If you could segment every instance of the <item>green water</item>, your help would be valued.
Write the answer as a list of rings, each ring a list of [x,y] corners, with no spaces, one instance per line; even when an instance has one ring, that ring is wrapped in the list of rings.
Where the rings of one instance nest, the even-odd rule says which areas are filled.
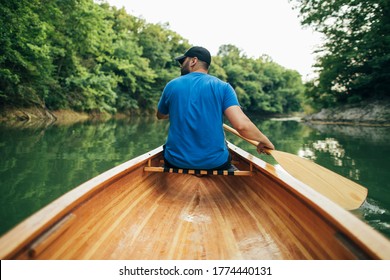
[[[63,194],[89,179],[117,165],[146,152],[164,143],[168,126],[167,121],[158,121],[153,118],[139,119],[129,120],[113,120],[105,122],[89,122],[70,125],[54,125],[47,127],[33,127],[29,126],[9,127],[0,124],[0,236],[22,220]],[[266,120],[253,117],[254,121],[273,142],[277,149],[306,157],[328,168],[367,187],[369,191],[368,198],[364,205],[353,213],[390,238],[390,176],[388,163],[390,152],[390,127],[339,126],[333,125],[311,127],[295,121]],[[226,135],[230,141],[256,155],[255,148],[233,135]],[[261,156],[262,159],[275,164],[270,156]]]

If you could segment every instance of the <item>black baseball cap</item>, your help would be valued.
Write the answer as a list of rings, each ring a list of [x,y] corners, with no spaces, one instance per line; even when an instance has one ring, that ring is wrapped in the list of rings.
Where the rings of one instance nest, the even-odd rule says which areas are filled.
[[[176,62],[177,60],[181,65],[182,63],[186,57],[196,57],[200,60],[205,62],[210,65],[211,63],[211,57],[210,52],[206,49],[202,47],[198,46],[194,46],[187,50],[184,55],[175,58]]]

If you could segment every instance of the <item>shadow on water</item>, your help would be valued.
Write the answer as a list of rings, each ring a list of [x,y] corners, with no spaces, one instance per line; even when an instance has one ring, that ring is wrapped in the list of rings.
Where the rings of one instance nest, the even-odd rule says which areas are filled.
[[[165,121],[157,121],[153,118],[136,118],[131,120],[112,120],[104,122],[86,122],[69,125],[57,125],[34,127],[10,127],[0,126],[0,220],[0,235],[33,213],[68,191],[91,178],[117,165],[164,144],[169,123]],[[278,150],[284,151],[308,158],[336,172],[369,188],[369,195],[366,203],[354,213],[390,238],[390,192],[389,187],[390,175],[386,168],[390,150],[389,127],[360,127],[327,125],[319,126],[309,126],[296,121],[281,121],[252,117],[255,123],[273,142]],[[231,134],[227,134],[228,140],[257,156],[255,148],[243,140]],[[262,159],[272,164],[276,163],[271,156],[260,155]]]

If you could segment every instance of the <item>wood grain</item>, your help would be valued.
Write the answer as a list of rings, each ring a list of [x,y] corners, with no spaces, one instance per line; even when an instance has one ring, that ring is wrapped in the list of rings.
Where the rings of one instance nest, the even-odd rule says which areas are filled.
[[[270,152],[277,162],[289,173],[294,177],[303,182],[346,209],[351,210],[359,208],[365,200],[369,191],[360,185],[338,174],[315,163],[307,159],[283,152],[274,150]]]
[[[201,177],[185,174],[159,173],[144,172],[144,167],[150,164],[157,166],[161,159],[161,147],[95,178],[62,197],[55,203],[56,207],[50,206],[25,221],[0,239],[0,255],[2,259],[135,259],[143,260],[172,259],[206,260],[227,259],[354,259],[359,258],[390,259],[390,244],[387,239],[351,214],[309,187],[233,145],[229,144],[238,168],[244,171],[253,166],[253,176],[207,176]],[[29,248],[46,234],[64,212],[74,218],[62,232],[33,255],[29,254]],[[25,236],[21,229],[28,231],[33,237]],[[44,222],[38,222],[39,217],[45,217]],[[5,246],[11,241],[15,243],[10,246]]]

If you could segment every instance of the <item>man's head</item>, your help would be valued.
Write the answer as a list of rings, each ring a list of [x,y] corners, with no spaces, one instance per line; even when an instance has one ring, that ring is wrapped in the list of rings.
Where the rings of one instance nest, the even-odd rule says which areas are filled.
[[[175,58],[175,60],[179,62],[181,66],[181,74],[184,75],[194,71],[197,71],[201,69],[207,71],[211,62],[211,56],[209,51],[203,47],[195,46],[186,51],[184,55]]]

